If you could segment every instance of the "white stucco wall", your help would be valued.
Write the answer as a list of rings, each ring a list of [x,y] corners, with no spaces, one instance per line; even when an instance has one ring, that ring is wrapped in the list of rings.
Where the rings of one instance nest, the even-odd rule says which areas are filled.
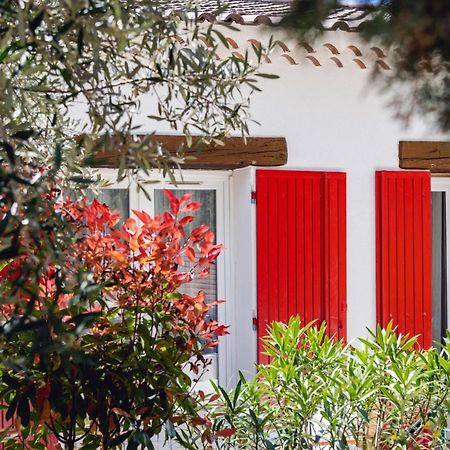
[[[306,53],[303,49],[290,53],[300,65],[289,65],[283,58],[272,57],[272,64],[265,65],[265,70],[280,75],[280,80],[262,82],[263,92],[255,95],[252,101],[252,117],[262,124],[251,126],[251,134],[257,135],[286,137],[288,146],[288,164],[284,169],[345,171],[347,175],[347,239],[348,337],[352,339],[366,334],[366,327],[374,328],[376,319],[375,224],[375,171],[379,169],[398,169],[398,144],[400,140],[436,140],[446,138],[437,132],[431,121],[416,116],[408,125],[393,118],[395,111],[386,107],[390,97],[380,95],[381,86],[373,83],[371,69],[374,63],[369,46],[359,43],[355,33],[328,32],[322,41],[333,43],[339,50],[343,67],[339,68],[329,59],[332,54],[319,43],[315,44],[315,55],[323,66],[316,67],[305,57]],[[249,350],[255,348],[255,339],[251,329],[251,316],[256,304],[255,277],[255,231],[254,209],[249,200],[250,186],[254,183],[253,170],[246,169],[236,172],[234,189],[235,221],[235,297],[237,316],[237,367],[247,372],[255,360],[249,359]],[[356,43],[363,52],[362,58],[369,68],[363,71],[353,62],[354,55],[346,46]],[[247,27],[244,32],[250,38],[259,32],[255,28]],[[294,47],[293,43],[285,40],[290,48]]]
[[[252,116],[261,125],[251,124],[250,135],[286,137],[288,146],[288,165],[283,169],[345,171],[347,175],[347,239],[348,337],[352,339],[366,334],[366,327],[374,328],[376,318],[375,289],[375,171],[379,169],[398,169],[398,144],[400,140],[441,140],[450,136],[442,136],[433,129],[433,123],[421,117],[414,117],[408,126],[393,118],[393,111],[386,106],[390,97],[380,94],[380,86],[375,86],[371,77],[376,58],[369,45],[359,43],[357,34],[337,31],[326,33],[322,42],[314,44],[315,53],[310,54],[303,48],[297,48],[295,42],[279,35],[292,51],[288,53],[299,65],[292,65],[281,55],[283,51],[279,47],[271,57],[272,63],[264,65],[264,71],[280,75],[280,80],[261,80],[262,93],[257,93],[252,100]],[[225,245],[231,255],[230,273],[232,290],[227,301],[232,303],[232,316],[227,314],[233,335],[232,348],[227,352],[231,367],[251,374],[256,358],[256,334],[252,327],[252,318],[256,308],[255,206],[250,203],[250,193],[254,185],[254,167],[234,171],[230,185],[231,224],[230,229],[230,242]],[[248,39],[267,37],[269,32],[260,27],[248,26],[240,33],[224,30],[226,36],[232,36],[239,46],[238,51],[243,52]],[[153,100],[149,97],[142,100],[142,129],[138,132],[154,132],[153,125],[145,122],[144,117],[154,111]],[[355,55],[347,46],[356,44],[362,52],[361,60],[369,67],[363,71],[354,61]],[[332,43],[340,52],[337,56],[343,65],[340,69],[330,58],[332,54],[323,46],[325,42]],[[317,67],[307,58],[308,54],[316,57],[322,66]],[[170,127],[158,123],[157,132],[168,132]],[[81,104],[73,114],[77,117],[83,117]]]

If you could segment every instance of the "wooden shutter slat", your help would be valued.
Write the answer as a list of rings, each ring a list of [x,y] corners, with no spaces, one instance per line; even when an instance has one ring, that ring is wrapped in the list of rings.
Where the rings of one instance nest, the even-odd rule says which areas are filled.
[[[423,223],[423,233],[424,237],[423,242],[423,251],[425,264],[429,261],[426,270],[423,271],[424,300],[423,305],[424,310],[423,321],[423,327],[425,339],[424,342],[424,346],[428,348],[432,345],[432,254],[431,207],[431,177],[429,176],[422,179],[422,205],[424,222]]]
[[[294,245],[297,253],[297,278],[298,282],[297,286],[296,309],[295,311],[302,317],[306,317],[306,254],[306,249],[305,245],[306,237],[305,210],[305,195],[306,191],[305,187],[306,179],[299,177],[295,177],[297,193],[297,201],[296,206],[294,209],[298,219]]]
[[[346,275],[345,264],[338,264],[345,256],[344,250],[346,241],[345,222],[345,202],[340,201],[340,197],[345,198],[345,178],[339,174],[328,174],[325,179],[325,259],[326,269],[324,273],[326,277],[325,284],[326,294],[324,303],[326,320],[329,325],[329,333],[333,335],[339,335],[340,329],[344,327],[345,321],[343,315],[346,311],[345,304],[342,304],[342,300],[346,295]],[[331,301],[336,297],[339,301]],[[343,193],[340,191],[344,189]]]
[[[313,226],[312,203],[312,179],[305,179],[305,195],[304,212],[305,234],[304,242],[305,252],[305,263],[304,267],[305,273],[305,311],[302,320],[308,322],[313,316],[313,296],[314,292],[313,281],[313,274],[314,270],[313,261]]]
[[[333,173],[331,174],[326,174],[325,181],[325,246],[327,250],[325,254],[327,270],[323,273],[329,278],[324,287],[328,289],[328,295],[324,304],[328,311],[327,323],[329,324],[329,333],[342,337],[346,337],[346,294],[347,290],[346,281],[346,264],[341,264],[346,258],[346,206],[345,201],[346,195],[345,178],[345,174],[339,173]],[[337,298],[337,302],[332,300]]]
[[[413,178],[413,193],[414,197],[413,210],[413,217],[414,237],[413,241],[414,245],[413,255],[414,265],[414,329],[415,333],[423,334],[423,314],[424,310],[423,297],[423,242],[423,229],[421,193],[421,180],[417,178]]]
[[[411,219],[413,216],[413,206],[414,202],[413,189],[413,178],[405,179],[405,247],[405,297],[404,301],[405,305],[405,326],[414,322],[414,269],[413,246],[407,243],[412,243],[414,239],[414,223]]]
[[[405,266],[405,220],[404,214],[405,212],[404,197],[404,180],[402,179],[397,181],[397,203],[396,214],[397,232],[396,247],[397,263],[400,268]],[[400,269],[397,284],[397,317],[399,328],[404,329],[406,328],[405,313],[406,308],[405,301],[405,271]]]
[[[339,218],[338,249],[338,263],[337,263],[339,274],[339,338],[343,338],[346,339],[347,335],[347,266],[346,262],[347,254],[347,223],[346,219],[347,215],[346,200],[346,174],[340,174],[338,192],[338,214]]]
[[[388,225],[389,229],[388,240],[389,267],[397,267],[396,242],[398,237],[397,235],[398,229],[396,221],[396,213],[397,209],[396,200],[396,184],[394,179],[388,179],[387,182],[389,208],[388,209]],[[397,283],[398,271],[390,270],[388,271],[389,277],[388,283],[389,301],[389,320],[397,318]]]
[[[288,321],[289,316],[288,309],[288,248],[289,242],[287,230],[288,228],[287,220],[288,208],[287,198],[288,190],[287,178],[280,178],[278,181],[278,205],[279,209],[278,214],[278,246],[279,250],[278,255],[279,296],[278,311],[278,320],[284,322]]]
[[[430,176],[428,172],[396,172],[381,171],[376,174],[377,208],[377,320],[384,327],[392,320],[401,334],[420,335],[419,344],[424,347],[431,346],[431,199]]]
[[[329,300],[330,298],[336,290],[336,282],[332,267],[333,263],[333,256],[332,233],[333,233],[332,226],[336,225],[331,209],[333,205],[333,195],[330,184],[330,179],[325,177],[324,191],[325,191],[323,200],[324,204],[324,255],[324,294],[325,298],[323,316],[325,321],[329,324],[330,332],[335,333],[335,329],[331,329],[330,317],[336,313],[336,311],[332,311],[334,305],[331,305]]]
[[[278,180],[272,177],[269,181],[269,189],[268,196],[270,208],[268,216],[269,222],[269,234],[268,238],[269,254],[269,272],[272,275],[268,281],[269,285],[269,298],[268,307],[269,321],[278,320],[278,302],[269,301],[270,299],[279,298],[279,291],[278,287],[279,279],[278,260],[279,250],[277,245],[278,241],[278,190]]]
[[[323,317],[323,310],[322,312],[323,302],[321,301],[322,295],[321,289],[323,283],[322,278],[323,274],[322,261],[324,239],[323,232],[323,220],[322,191],[323,184],[321,179],[317,178],[313,178],[312,189],[312,232],[311,236],[312,248],[313,274],[312,316],[308,317],[308,321],[314,319]]]
[[[328,322],[328,334],[346,338],[346,205],[345,174],[339,173],[289,171],[257,171],[257,262],[258,306],[258,337],[264,336],[268,324],[275,320],[287,321],[291,315],[299,315],[304,323],[316,319]],[[261,354],[261,344],[258,338],[258,362],[263,363],[267,362],[267,358]]]
[[[297,275],[296,268],[299,262],[297,259],[298,253],[298,239],[297,235],[298,231],[298,227],[296,209],[295,205],[297,205],[297,183],[295,178],[289,178],[287,181],[287,230],[286,234],[287,256],[287,273],[288,279],[287,298],[288,306],[287,313],[289,317],[297,313]],[[294,236],[293,242],[288,239],[288,236]]]

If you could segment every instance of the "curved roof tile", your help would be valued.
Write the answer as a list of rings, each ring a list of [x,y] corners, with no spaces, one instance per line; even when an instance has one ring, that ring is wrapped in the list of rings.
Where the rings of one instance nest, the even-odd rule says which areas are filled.
[[[292,10],[292,0],[222,0],[224,10],[216,17],[219,22],[232,23],[236,23],[244,25],[273,24],[277,23]],[[359,6],[343,6],[336,9],[331,13],[323,23],[324,30],[333,30],[358,31],[363,23],[370,20],[373,12],[373,7],[369,5],[363,5]],[[198,3],[198,19],[204,21],[213,21],[217,10],[218,0],[200,0]],[[173,0],[169,2],[172,11],[178,11],[185,10],[187,0]]]

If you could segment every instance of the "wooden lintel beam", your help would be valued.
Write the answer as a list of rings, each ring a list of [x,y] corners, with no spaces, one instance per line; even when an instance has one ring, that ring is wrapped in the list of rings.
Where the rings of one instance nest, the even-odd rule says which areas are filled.
[[[218,170],[233,169],[250,166],[280,166],[287,163],[287,144],[285,138],[273,137],[248,137],[246,141],[242,138],[235,137],[225,138],[223,146],[217,146],[205,147],[201,151],[186,149],[184,155],[196,158],[194,159],[187,159],[182,166],[184,169],[214,169]],[[121,158],[126,150],[122,148],[116,151],[101,152],[97,152],[94,161],[91,165],[95,167],[102,167],[113,168],[118,167]],[[155,135],[154,139],[159,142],[167,150],[175,155],[179,150],[181,145],[186,144],[185,136],[169,135]]]
[[[437,173],[446,173],[450,172],[450,141],[400,141],[399,146],[399,164],[400,168],[409,169],[425,169]]]

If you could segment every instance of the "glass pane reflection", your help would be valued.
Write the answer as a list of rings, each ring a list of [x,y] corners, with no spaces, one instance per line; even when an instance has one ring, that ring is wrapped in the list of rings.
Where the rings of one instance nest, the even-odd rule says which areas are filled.
[[[111,189],[101,189],[96,193],[90,190],[87,193],[87,198],[90,203],[94,198],[103,203],[107,204],[111,210],[118,210],[120,214],[121,218],[120,223],[123,223],[129,216],[129,190],[124,188],[115,188]]]

